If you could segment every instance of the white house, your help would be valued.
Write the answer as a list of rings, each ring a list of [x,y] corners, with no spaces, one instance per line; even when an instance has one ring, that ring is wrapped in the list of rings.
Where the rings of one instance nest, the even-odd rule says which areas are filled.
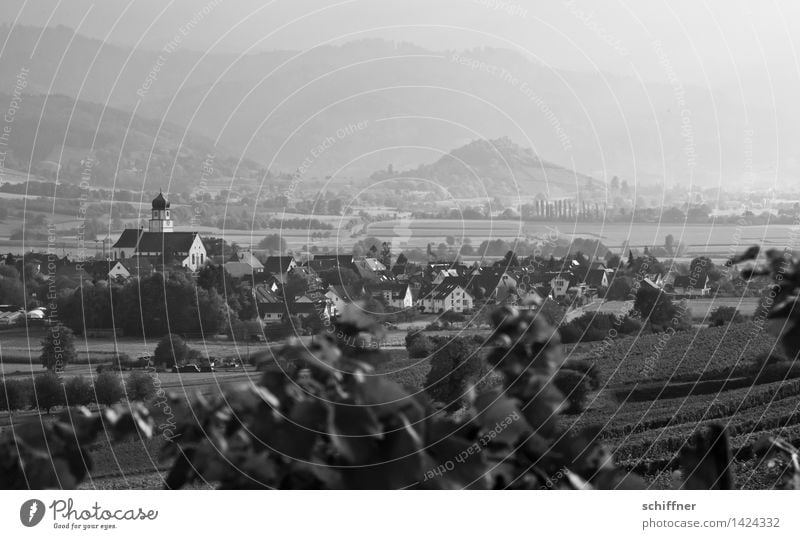
[[[407,309],[413,307],[413,299],[411,289],[408,283],[387,282],[377,285],[375,289],[375,295],[381,296],[387,306],[398,309]]]
[[[417,301],[417,305],[422,312],[431,313],[437,313],[451,310],[455,312],[463,312],[472,310],[474,303],[474,299],[462,286],[450,279],[447,279],[432,287],[421,291]]]

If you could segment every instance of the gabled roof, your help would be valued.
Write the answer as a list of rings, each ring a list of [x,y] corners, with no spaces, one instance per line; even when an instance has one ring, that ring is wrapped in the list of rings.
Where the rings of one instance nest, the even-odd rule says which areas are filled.
[[[135,256],[124,260],[119,261],[131,275],[146,275],[152,273],[154,269],[154,266],[148,258],[139,256]]]
[[[421,300],[425,299],[434,300],[441,300],[445,299],[460,287],[463,291],[463,287],[453,278],[447,278],[438,284],[429,286],[421,290],[418,298]],[[465,289],[464,293],[468,293]]]
[[[111,248],[135,248],[139,242],[139,238],[142,233],[142,228],[138,229],[124,229],[122,233],[119,238]]]
[[[349,302],[353,301],[359,298],[363,295],[363,287],[352,286],[348,285],[330,285],[327,290],[331,291],[344,301]]]
[[[188,253],[194,240],[198,236],[198,232],[144,232],[141,236],[136,252],[147,253],[180,254]]]
[[[391,293],[391,298],[395,300],[401,300],[405,298],[408,293],[409,287],[408,283],[388,282],[382,282],[372,286],[373,290],[383,292],[387,291]]]
[[[591,269],[586,273],[585,283],[594,288],[603,286],[603,282],[604,276],[607,280],[606,274],[607,275],[604,269]]]
[[[259,270],[264,268],[263,264],[260,261],[252,252],[248,251],[243,251],[238,253],[238,258],[240,262],[245,263],[251,266],[255,270]]]
[[[291,256],[269,256],[264,263],[264,270],[273,274],[280,274],[288,272],[291,264],[295,259]]]
[[[283,303],[282,299],[265,285],[262,284],[254,286],[253,291],[254,296],[255,300],[258,304],[279,303]]]

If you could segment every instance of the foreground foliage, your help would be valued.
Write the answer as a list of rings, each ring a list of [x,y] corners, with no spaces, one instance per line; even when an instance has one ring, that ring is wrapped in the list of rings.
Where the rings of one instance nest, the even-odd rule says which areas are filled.
[[[348,313],[334,331],[317,337],[309,347],[291,341],[274,356],[263,354],[261,379],[256,383],[233,389],[216,398],[197,397],[193,403],[172,402],[177,424],[163,452],[172,465],[166,479],[167,488],[178,488],[200,482],[224,488],[522,488],[585,489],[646,488],[641,476],[614,465],[615,455],[598,441],[591,428],[584,434],[558,420],[571,398],[557,389],[554,378],[565,366],[558,334],[533,312],[504,307],[492,314],[493,335],[482,350],[487,372],[501,378],[500,386],[481,385],[480,377],[460,395],[461,408],[451,414],[433,407],[424,393],[408,390],[375,371],[385,360],[384,353],[368,345],[368,333],[380,339],[380,328],[356,312]],[[35,429],[15,428],[0,445],[0,488],[73,487],[90,467],[83,447],[103,431],[151,436],[153,423],[146,410],[133,407],[93,415],[86,413],[48,424],[34,423]],[[694,489],[730,489],[735,485],[732,445],[726,427],[713,420],[716,414],[725,413],[732,404],[721,403],[706,413],[697,410],[684,419],[696,422],[690,430],[666,424],[665,450],[672,451],[679,471],[658,485]],[[771,486],[800,487],[800,464],[797,451],[780,436],[792,412],[778,399],[772,419],[745,410],[733,432],[740,436],[756,427],[773,430],[752,449],[777,472]],[[790,356],[796,358],[794,310],[785,311],[787,275],[800,289],[798,274],[783,271],[778,314],[791,329],[780,334]],[[566,394],[578,386],[575,373],[590,377],[590,370],[572,364],[570,378],[559,385]],[[745,404],[757,405],[764,396],[752,396]],[[635,443],[636,431],[625,433]]]

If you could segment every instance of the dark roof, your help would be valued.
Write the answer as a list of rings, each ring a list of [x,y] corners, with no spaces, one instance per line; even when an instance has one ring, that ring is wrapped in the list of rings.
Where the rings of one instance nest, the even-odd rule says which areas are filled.
[[[259,303],[257,307],[258,311],[261,315],[268,313],[274,314],[277,313],[287,313],[287,309],[285,304],[282,301],[277,303]]]
[[[125,229],[122,233],[119,238],[113,246],[113,248],[136,248],[139,238],[142,233],[142,229]]]
[[[354,263],[355,257],[351,254],[347,255],[315,255],[309,266],[315,269],[322,268],[316,271],[322,271],[336,267],[347,267],[351,269],[355,269],[355,265]]]
[[[102,276],[108,276],[108,273],[115,267],[117,263],[116,261],[95,260],[93,261],[86,261],[82,263],[82,267],[85,272],[95,277]]]
[[[391,294],[391,298],[397,300],[405,299],[409,287],[408,283],[386,282],[382,282],[372,286],[373,290],[383,292],[388,290]]]
[[[150,253],[177,254],[188,253],[195,238],[198,234],[197,232],[143,232],[136,251],[142,253]]]
[[[119,261],[128,271],[132,275],[146,275],[152,273],[154,269],[154,265],[145,257],[138,256]]]
[[[170,203],[164,198],[161,192],[152,200],[152,210],[164,210],[170,207]]]
[[[420,291],[419,299],[430,299],[437,300],[444,299],[452,293],[456,288],[460,286],[463,288],[455,278],[445,278],[441,283],[426,287]]]
[[[707,275],[702,272],[696,275],[688,275],[676,276],[673,285],[674,287],[689,288],[704,288],[707,280]],[[692,279],[695,281],[692,284]]]
[[[264,263],[264,270],[270,273],[277,274],[285,273],[288,271],[290,263],[293,261],[293,257],[289,256],[269,256]]]
[[[605,270],[601,269],[590,269],[586,275],[585,281],[589,286],[594,287],[598,287],[602,286],[602,282],[603,278],[606,274]]]

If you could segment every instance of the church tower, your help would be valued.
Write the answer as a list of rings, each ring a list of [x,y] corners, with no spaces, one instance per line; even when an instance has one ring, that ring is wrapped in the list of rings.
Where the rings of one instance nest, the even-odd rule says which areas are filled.
[[[149,222],[149,232],[156,232],[160,233],[165,232],[173,232],[173,222],[170,215],[170,203],[164,198],[162,193],[160,192],[156,198],[152,202],[152,216]]]

